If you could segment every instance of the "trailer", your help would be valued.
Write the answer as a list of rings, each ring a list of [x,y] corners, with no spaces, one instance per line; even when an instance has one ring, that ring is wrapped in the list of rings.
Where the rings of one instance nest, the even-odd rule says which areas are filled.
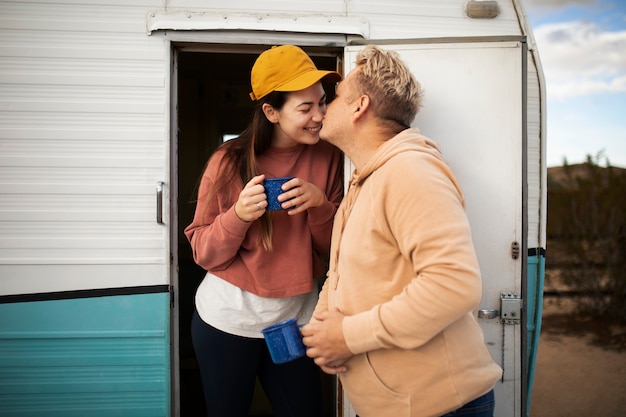
[[[205,162],[217,146],[243,129],[253,104],[249,99],[249,71],[257,55],[274,44],[297,44],[309,53],[319,67],[347,74],[354,66],[355,55],[365,44],[374,43],[399,52],[425,90],[424,105],[413,124],[438,143],[463,187],[484,283],[482,302],[476,312],[493,359],[505,370],[496,387],[497,417],[528,416],[535,360],[540,332],[546,238],[545,86],[537,49],[520,0],[325,0],[311,3],[299,0],[232,0],[225,3],[201,0],[0,0],[0,416],[82,417],[87,416],[196,416],[204,404],[189,332],[194,292],[205,272],[195,265],[182,229],[192,221],[194,190]],[[335,377],[325,378],[329,416],[356,416]],[[250,415],[261,415],[267,411],[261,390]]]

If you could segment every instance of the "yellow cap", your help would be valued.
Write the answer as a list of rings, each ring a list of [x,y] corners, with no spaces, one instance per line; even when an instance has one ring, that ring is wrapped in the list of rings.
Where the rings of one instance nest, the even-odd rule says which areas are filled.
[[[306,89],[326,76],[330,82],[337,82],[341,80],[341,76],[338,72],[318,70],[309,56],[299,47],[292,45],[273,46],[273,47],[263,52],[257,59],[251,71],[251,79],[252,91],[249,95],[253,101],[257,100],[274,91],[281,91],[286,92]]]

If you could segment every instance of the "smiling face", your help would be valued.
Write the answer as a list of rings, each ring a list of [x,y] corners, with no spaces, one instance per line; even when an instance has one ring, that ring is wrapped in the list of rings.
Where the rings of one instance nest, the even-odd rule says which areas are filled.
[[[326,95],[320,81],[303,90],[288,93],[287,101],[279,111],[268,104],[263,104],[263,109],[268,120],[273,123],[275,127],[272,142],[272,146],[279,147],[289,147],[298,144],[302,144],[313,145],[319,141],[319,133],[326,110]]]

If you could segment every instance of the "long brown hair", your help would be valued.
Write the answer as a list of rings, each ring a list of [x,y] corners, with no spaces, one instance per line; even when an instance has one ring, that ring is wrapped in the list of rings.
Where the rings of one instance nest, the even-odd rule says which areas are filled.
[[[287,99],[289,93],[274,91],[263,97],[257,104],[252,115],[252,120],[240,136],[224,143],[218,148],[224,150],[225,154],[220,171],[222,176],[213,185],[208,195],[209,200],[234,181],[238,175],[243,185],[259,174],[256,158],[271,147],[274,124],[269,121],[262,110],[263,105],[267,103],[277,110],[281,110]],[[261,228],[261,242],[267,251],[272,251],[272,219],[271,212],[267,211],[259,220]]]

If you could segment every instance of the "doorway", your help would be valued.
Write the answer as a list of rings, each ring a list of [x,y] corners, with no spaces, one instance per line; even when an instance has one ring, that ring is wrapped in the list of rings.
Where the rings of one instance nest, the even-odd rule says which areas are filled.
[[[236,46],[183,44],[174,46],[176,67],[174,82],[176,86],[174,94],[177,126],[175,126],[176,138],[172,175],[172,180],[176,185],[177,195],[171,196],[176,207],[171,211],[177,215],[172,220],[177,231],[172,239],[175,246],[173,263],[178,274],[173,280],[178,302],[172,317],[178,317],[177,327],[178,349],[174,348],[171,353],[179,357],[172,363],[178,363],[179,386],[171,390],[180,394],[180,417],[203,417],[205,408],[200,376],[191,340],[190,323],[194,308],[194,297],[196,289],[205,275],[205,271],[194,263],[191,248],[183,232],[193,219],[197,186],[204,167],[214,150],[226,139],[239,133],[248,125],[255,103],[250,100],[250,71],[257,56],[272,45]],[[343,48],[304,48],[320,69],[339,70]],[[249,416],[272,416],[271,408],[258,383]],[[324,375],[323,379],[328,417],[335,416],[336,403],[335,394],[336,378]],[[334,94],[334,88],[325,88],[330,100]]]

